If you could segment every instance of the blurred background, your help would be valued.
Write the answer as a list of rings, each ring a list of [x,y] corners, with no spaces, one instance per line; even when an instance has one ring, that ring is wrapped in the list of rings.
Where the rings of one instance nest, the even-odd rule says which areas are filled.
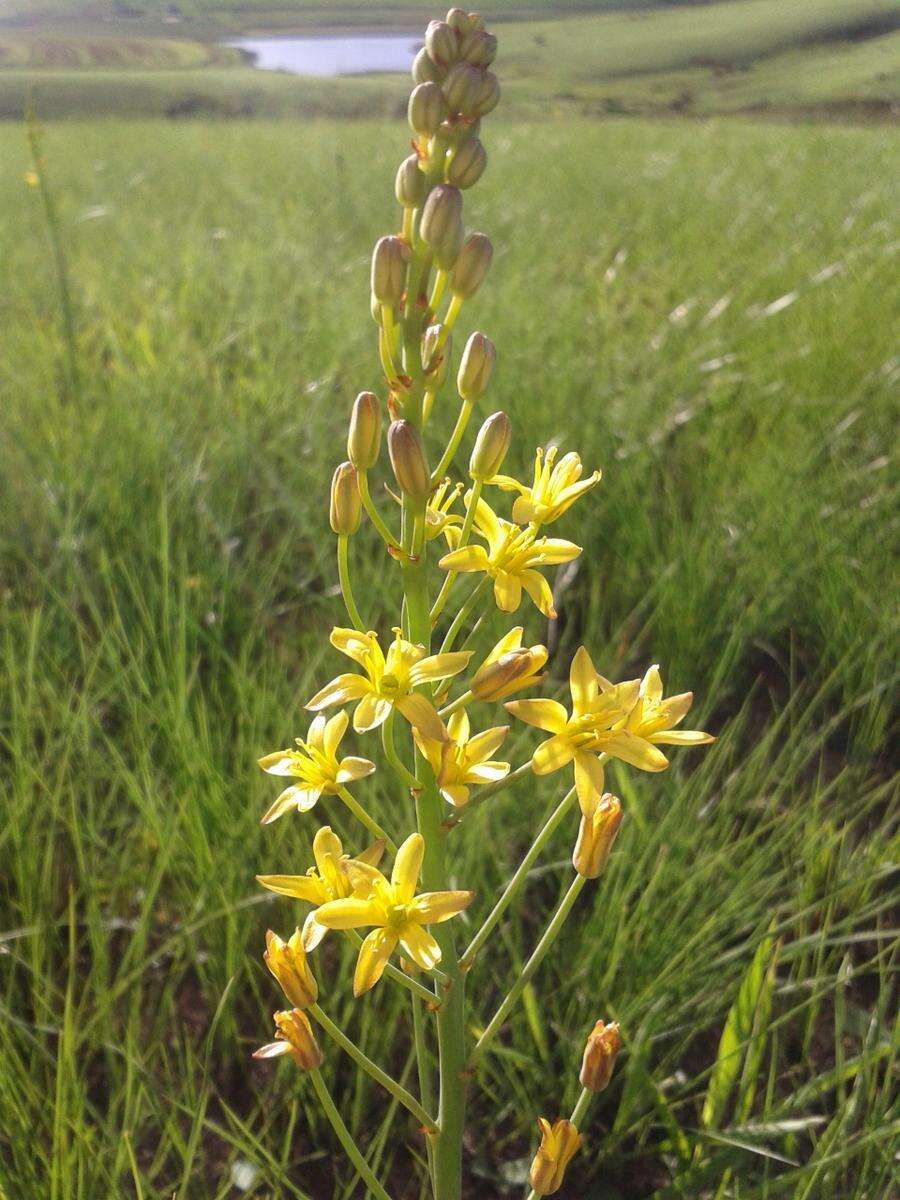
[[[696,725],[720,736],[710,751],[683,751],[662,777],[609,772],[629,814],[607,874],[583,902],[473,1084],[466,1171],[469,1198],[520,1196],[534,1144],[534,1117],[570,1111],[582,1039],[598,1015],[621,1020],[626,1048],[561,1198],[886,1198],[896,1194],[897,775],[889,722],[896,653],[897,214],[900,11],[888,0],[738,0],[693,4],[494,2],[484,13],[498,38],[502,103],[483,129],[490,167],[467,201],[467,219],[496,245],[489,282],[464,310],[458,343],[475,327],[496,341],[499,365],[488,401],[513,417],[512,470],[527,471],[535,437],[575,449],[605,477],[561,530],[586,548],[560,593],[554,628],[523,612],[531,640],[552,639],[553,690],[581,640],[605,675],[627,679],[660,661],[668,691],[696,690]],[[0,256],[4,262],[0,506],[0,795],[0,1192],[5,1200],[299,1198],[343,1200],[362,1191],[297,1073],[250,1062],[279,999],[259,960],[266,925],[289,933],[301,907],[259,892],[254,873],[305,871],[313,819],[257,825],[273,793],[254,760],[307,730],[302,704],[337,666],[325,638],[339,611],[326,497],[356,391],[381,385],[367,295],[370,245],[396,225],[393,172],[408,150],[406,70],[432,10],[420,5],[249,0],[0,0]],[[511,873],[556,794],[555,778],[517,783],[453,835],[457,881],[488,899]],[[418,1132],[331,1051],[325,1071],[345,1115],[400,1200],[421,1195]],[[408,1005],[385,984],[363,1003],[348,995],[352,949],[331,938],[317,955],[329,1012],[384,1065],[409,1076]],[[568,881],[569,830],[530,879],[528,897],[471,977],[486,1021]],[[357,591],[384,622],[396,611],[377,560],[359,549]],[[385,821],[395,803],[376,778],[366,794]],[[520,729],[510,738],[516,763],[532,740]],[[449,393],[440,429],[456,417]]]

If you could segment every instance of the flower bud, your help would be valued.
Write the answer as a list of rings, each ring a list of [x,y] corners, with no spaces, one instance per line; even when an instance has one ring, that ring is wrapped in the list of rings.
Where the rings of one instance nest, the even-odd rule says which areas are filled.
[[[451,7],[448,11],[445,19],[448,26],[453,30],[461,34],[467,34],[471,27],[469,14],[460,7]]]
[[[402,419],[392,422],[388,430],[388,450],[393,471],[398,484],[402,491],[418,502],[426,500],[431,490],[430,474],[420,436],[416,428],[406,420]]]
[[[457,378],[457,386],[460,397],[470,403],[476,402],[486,390],[493,372],[496,359],[495,347],[487,336],[479,332],[474,332],[468,339],[461,360]]]
[[[488,481],[499,471],[507,453],[511,438],[511,425],[506,412],[499,411],[488,417],[480,427],[470,459],[469,472],[473,480]]]
[[[541,1136],[541,1142],[530,1169],[529,1180],[532,1188],[538,1196],[553,1195],[562,1185],[566,1167],[580,1146],[582,1139],[577,1129],[569,1120],[559,1119],[552,1125],[544,1118],[539,1118],[538,1125]]]
[[[440,323],[428,327],[422,338],[421,351],[422,368],[429,380],[429,389],[439,388],[445,380],[452,353],[452,335],[447,335],[441,347],[440,343],[444,328]]]
[[[411,70],[412,77],[415,83],[432,82],[440,82],[444,74],[444,69],[434,62],[430,57],[426,48],[422,47],[415,56]]]
[[[524,648],[519,644],[510,644],[521,642],[522,628],[518,627],[502,639],[474,675],[471,682],[471,690],[477,698],[492,702],[500,701],[516,692],[538,683],[544,677],[540,673],[547,660],[547,649],[542,644]]]
[[[618,1023],[605,1024],[602,1020],[598,1020],[588,1037],[585,1047],[579,1078],[582,1086],[592,1092],[601,1092],[606,1088],[610,1080],[621,1043]]]
[[[420,234],[424,241],[434,250],[454,241],[462,222],[462,196],[457,188],[444,184],[433,187],[425,203],[420,223]]]
[[[290,1011],[275,1013],[274,1018],[278,1037],[287,1045],[287,1051],[300,1069],[309,1071],[316,1069],[323,1063],[324,1057],[316,1041],[309,1018],[300,1010],[296,1008]]]
[[[450,68],[443,83],[442,90],[447,106],[451,113],[461,113],[468,116],[482,92],[482,79],[479,70],[468,63],[460,62]]]
[[[596,878],[602,871],[610,855],[623,816],[620,801],[613,795],[607,793],[600,797],[596,797],[589,803],[587,811],[583,809],[578,836],[572,859],[573,865],[578,873],[587,878]]]
[[[485,26],[485,22],[483,16],[477,12],[470,12],[468,15],[471,30],[483,30]]]
[[[471,32],[463,41],[460,50],[460,54],[462,59],[476,66],[487,67],[493,62],[497,51],[497,38],[493,35],[477,28]]]
[[[460,220],[454,232],[446,238],[442,244],[434,248],[433,255],[435,263],[441,270],[450,271],[454,266],[462,249],[465,237],[464,223]]]
[[[301,938],[301,933],[298,928],[287,943],[270,929],[266,933],[266,949],[263,956],[267,968],[280,985],[288,1001],[297,1008],[304,1009],[315,1003],[318,997],[318,986],[309,966]]]
[[[411,128],[418,134],[430,136],[437,132],[446,114],[447,107],[442,89],[436,82],[424,82],[416,86],[411,93],[408,105],[408,118]]]
[[[407,264],[410,256],[408,247],[402,239],[396,236],[384,236],[376,243],[373,253],[371,271],[371,286],[372,292],[379,303],[395,307],[400,304],[404,290]]]
[[[479,117],[489,114],[496,107],[500,99],[500,89],[498,79],[494,73],[488,70],[484,74],[480,84],[479,90],[471,109],[471,115]]]
[[[381,433],[381,407],[378,399],[373,392],[364,391],[357,396],[352,409],[347,443],[349,460],[357,470],[367,470],[374,466],[379,456]]]
[[[460,189],[465,189],[474,185],[483,174],[487,164],[487,156],[484,146],[477,137],[471,137],[459,145],[454,153],[447,169],[447,182]]]
[[[361,511],[361,500],[358,488],[357,472],[350,462],[344,462],[336,468],[332,478],[330,502],[330,522],[333,532],[340,536],[349,536],[355,533],[359,526]]]
[[[432,62],[439,66],[446,67],[457,59],[457,39],[455,33],[445,21],[430,21],[426,29],[425,38],[425,48]]]
[[[473,233],[466,240],[457,258],[450,282],[452,293],[466,299],[475,294],[482,282],[491,264],[493,251],[491,242],[487,236],[481,233]]]
[[[417,154],[412,154],[399,165],[395,180],[395,195],[399,204],[405,208],[414,208],[419,206],[424,198],[426,183],[425,176],[419,168]]]

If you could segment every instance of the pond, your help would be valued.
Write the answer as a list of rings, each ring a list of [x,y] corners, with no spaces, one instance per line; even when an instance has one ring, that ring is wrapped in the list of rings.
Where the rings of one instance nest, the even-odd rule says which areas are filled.
[[[422,42],[414,34],[384,35],[356,35],[244,37],[226,42],[228,46],[242,50],[251,57],[255,68],[314,76],[335,76],[379,72],[406,72]]]

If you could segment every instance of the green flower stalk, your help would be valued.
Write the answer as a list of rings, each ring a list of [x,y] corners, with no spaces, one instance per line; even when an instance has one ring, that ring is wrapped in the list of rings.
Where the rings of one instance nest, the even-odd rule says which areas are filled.
[[[498,352],[484,332],[471,333],[457,368],[451,369],[453,327],[487,281],[494,250],[486,234],[466,231],[466,206],[488,163],[480,125],[501,99],[494,63],[498,42],[479,16],[453,7],[444,20],[431,22],[413,66],[408,112],[414,147],[395,173],[398,228],[377,240],[371,259],[371,303],[384,388],[358,393],[350,413],[346,460],[336,467],[329,501],[339,583],[351,626],[337,620],[328,640],[345,664],[305,702],[316,716],[305,739],[259,759],[265,772],[292,780],[264,812],[265,825],[289,814],[307,822],[314,807],[337,808],[377,840],[351,856],[327,824],[313,836],[314,865],[303,875],[259,875],[262,886],[303,906],[289,938],[267,932],[265,963],[291,1007],[275,1014],[277,1037],[256,1056],[291,1059],[318,1100],[369,1195],[388,1197],[331,1097],[322,1075],[333,1067],[318,1044],[310,1019],[418,1122],[414,1154],[433,1200],[462,1200],[467,1096],[525,990],[557,948],[560,931],[586,905],[612,861],[623,812],[620,801],[604,789],[606,762],[654,773],[669,766],[661,746],[695,746],[714,739],[700,731],[676,729],[691,705],[691,692],[665,697],[658,666],[633,679],[613,683],[597,671],[586,647],[579,647],[569,666],[570,708],[553,696],[509,699],[544,682],[548,640],[504,619],[530,600],[531,621],[557,617],[551,571],[581,555],[579,545],[544,532],[601,481],[599,470],[585,475],[578,453],[537,448],[530,482],[502,474],[515,430],[508,414],[487,408]],[[379,1006],[384,988],[401,987],[412,1005],[407,1038],[417,1061],[418,1097],[388,1074],[330,1018],[309,960],[325,937],[349,939],[358,956],[350,985],[358,1003]],[[539,1119],[540,1140],[530,1172],[530,1196],[553,1195],[579,1148],[590,1099],[609,1085],[620,1044],[619,1026],[598,1020],[579,1065],[582,1093],[569,1119]],[[458,841],[473,822],[460,819],[483,803],[497,804],[508,787],[531,827],[531,845],[496,895],[474,893],[462,876]],[[481,967],[489,942],[496,973],[502,924],[527,906],[533,921],[532,868],[565,833],[570,859],[555,910],[545,913],[525,966],[498,1001],[484,985]],[[353,589],[353,565],[363,555],[377,564],[379,597],[392,600],[390,616],[375,630],[364,623]],[[568,767],[562,794],[543,823],[526,805],[539,787]],[[522,762],[503,761],[510,715],[537,732]],[[375,770],[392,795],[389,813],[378,813],[363,784]],[[476,930],[462,956],[456,933],[465,909]],[[338,751],[351,727],[368,757]],[[372,622],[371,597],[357,589]],[[536,1114],[521,1112],[523,1130]],[[393,497],[380,512],[384,490]]]

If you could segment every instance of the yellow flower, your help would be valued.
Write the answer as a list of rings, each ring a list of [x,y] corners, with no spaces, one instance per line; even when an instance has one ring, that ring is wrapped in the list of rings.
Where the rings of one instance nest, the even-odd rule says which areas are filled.
[[[602,795],[604,776],[602,764],[597,755],[608,746],[600,743],[607,731],[627,717],[638,697],[639,680],[614,685],[597,673],[586,649],[582,645],[573,658],[570,669],[571,716],[560,702],[547,699],[524,700],[508,702],[505,707],[518,718],[553,735],[537,747],[532,757],[533,771],[542,775],[561,769],[574,760],[575,783],[582,810],[588,813],[594,801]]]
[[[462,483],[452,484],[448,477],[440,482],[432,493],[427,503],[425,513],[425,541],[431,541],[443,534],[451,550],[458,541],[463,522],[462,516],[450,511],[464,488]],[[402,504],[401,497],[391,490],[387,489],[390,495],[398,504]]]
[[[276,776],[291,777],[299,781],[284,790],[260,820],[262,824],[271,823],[290,810],[305,812],[312,808],[322,794],[335,795],[343,784],[365,777],[375,771],[375,765],[367,759],[353,757],[337,758],[337,749],[349,723],[346,714],[341,712],[329,720],[322,716],[316,717],[310,726],[306,740],[295,739],[298,749],[288,749],[267,755],[258,760],[260,767],[268,773]]]
[[[279,984],[289,1002],[297,1008],[304,1009],[315,1003],[318,997],[318,986],[307,960],[306,952],[302,944],[301,932],[298,927],[287,943],[270,929],[266,933],[266,950],[263,956],[267,968]]]
[[[414,894],[424,853],[425,844],[421,834],[413,833],[398,849],[390,881],[376,868],[355,864],[349,868],[353,883],[367,884],[367,894],[328,902],[316,911],[316,920],[330,929],[349,929],[364,926],[374,927],[364,940],[360,950],[354,977],[354,995],[359,996],[375,985],[380,978],[391,954],[399,942],[406,955],[424,970],[430,970],[440,962],[441,952],[437,942],[424,926],[445,921],[463,910],[472,901],[474,893],[467,891],[448,891]]]
[[[351,896],[355,889],[348,870],[350,864],[378,865],[384,850],[384,843],[380,839],[354,859],[344,853],[340,838],[326,825],[316,832],[312,846],[316,867],[309,869],[305,875],[259,875],[255,877],[262,886],[275,893],[309,902],[317,907],[330,901]],[[314,909],[307,917],[303,927],[302,942],[304,949],[309,953],[317,947],[328,930],[316,921]]]
[[[333,646],[359,664],[366,674],[347,673],[339,675],[318,692],[305,706],[313,711],[358,700],[353,719],[354,730],[364,732],[381,726],[394,708],[426,736],[443,741],[449,736],[432,702],[415,689],[423,684],[449,678],[464,670],[472,652],[457,652],[427,656],[424,648],[403,639],[399,629],[395,629],[395,637],[385,657],[374,632],[362,633],[354,629],[334,628],[330,639]]]
[[[447,725],[451,741],[443,743],[428,739],[414,730],[414,739],[431,767],[441,794],[452,806],[461,807],[468,803],[471,784],[483,784],[497,781],[509,774],[510,764],[506,762],[490,761],[490,757],[503,741],[508,731],[508,726],[491,728],[470,738],[470,723],[466,713],[462,709],[451,716]]]
[[[694,693],[689,692],[665,698],[658,665],[652,665],[641,681],[638,699],[621,729],[629,735],[628,748],[637,750],[635,756],[630,758],[623,754],[620,746],[609,753],[644,770],[662,770],[668,765],[668,759],[654,747],[658,745],[700,745],[715,742],[715,737],[703,731],[675,729],[690,709]],[[635,742],[644,744],[636,748]],[[652,761],[653,765],[643,764]]]
[[[533,483],[531,488],[508,476],[497,476],[491,481],[505,491],[517,491],[521,493],[514,503],[512,512],[513,520],[521,524],[533,523],[537,525],[548,524],[561,517],[577,499],[600,481],[602,473],[597,469],[586,479],[581,479],[583,468],[580,456],[574,452],[568,453],[556,464],[557,447],[551,447],[545,452],[539,447],[536,453]]]
[[[474,521],[475,530],[487,541],[487,549],[479,545],[470,545],[451,551],[439,560],[439,567],[459,572],[484,572],[494,581],[494,594],[497,605],[503,612],[513,612],[519,607],[523,588],[544,616],[551,618],[556,616],[551,589],[537,567],[569,562],[581,553],[581,547],[565,540],[537,536],[533,528],[524,529],[497,516],[484,500],[479,500]]]
[[[531,1165],[529,1179],[534,1192],[539,1196],[553,1195],[562,1185],[566,1168],[582,1143],[582,1138],[576,1127],[569,1120],[559,1119],[552,1126],[546,1118],[540,1117],[537,1122],[542,1141]]]
[[[540,644],[527,648],[522,648],[523,627],[517,626],[504,635],[487,656],[472,679],[471,690],[477,698],[490,701],[498,701],[516,692],[534,685],[543,679],[543,675],[539,673],[547,662],[547,648]]]
[[[316,1041],[309,1019],[303,1011],[296,1009],[274,1013],[277,1041],[264,1046],[252,1053],[255,1059],[267,1059],[284,1055],[290,1055],[298,1067],[307,1071],[317,1069],[325,1059]]]

